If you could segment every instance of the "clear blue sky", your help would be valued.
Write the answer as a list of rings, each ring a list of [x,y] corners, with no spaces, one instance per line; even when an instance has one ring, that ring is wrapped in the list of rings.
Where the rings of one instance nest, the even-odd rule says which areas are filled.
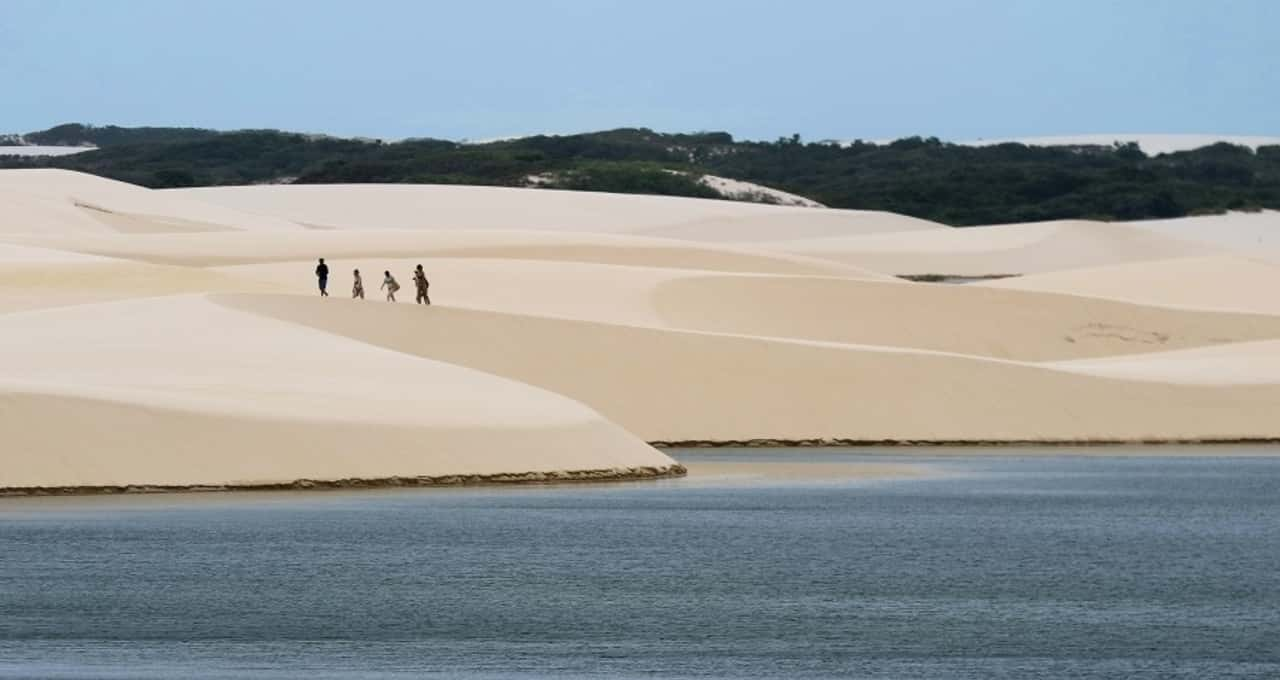
[[[1137,132],[1280,134],[1280,0],[352,0],[0,0],[0,132],[38,130],[60,122],[233,128],[264,127],[389,138],[420,136],[475,139],[536,132],[575,132],[624,126],[644,126],[665,131],[726,130],[741,138],[769,139],[798,132],[807,139],[896,137],[917,134],[956,139],[1010,135]]]

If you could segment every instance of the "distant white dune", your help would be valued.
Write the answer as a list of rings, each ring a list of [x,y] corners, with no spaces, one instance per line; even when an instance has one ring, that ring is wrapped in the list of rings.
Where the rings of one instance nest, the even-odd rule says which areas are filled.
[[[0,145],[0,156],[63,156],[96,150],[96,147],[65,146],[30,146]]]
[[[698,179],[700,183],[713,189],[726,198],[741,200],[754,200],[758,202],[771,202],[781,205],[815,208],[825,208],[822,204],[805,197],[793,194],[759,184],[710,175],[705,175]]]
[[[365,185],[284,185],[241,187],[216,187],[161,191],[246,212],[272,216],[313,226],[343,229],[473,229],[509,229],[626,234],[709,241],[766,240],[820,236],[843,236],[901,230],[949,229],[941,224],[875,211],[821,210],[793,205],[764,205],[745,202],[644,195],[437,185]]]
[[[959,144],[974,146],[986,146],[1007,143],[1018,143],[1033,146],[1111,145],[1115,142],[1136,142],[1145,154],[1154,155],[1195,149],[1221,142],[1226,142],[1255,149],[1260,146],[1280,144],[1280,136],[1248,136],[1197,134],[1151,134],[1117,133],[1113,134],[1098,134],[996,138],[960,141]]]
[[[1271,210],[1255,212],[1234,212],[1223,215],[1208,215],[1159,220],[1151,220],[1133,223],[1135,227],[1184,240],[1199,242],[1214,247],[1247,251],[1250,255],[1268,257],[1280,263],[1280,212]]]

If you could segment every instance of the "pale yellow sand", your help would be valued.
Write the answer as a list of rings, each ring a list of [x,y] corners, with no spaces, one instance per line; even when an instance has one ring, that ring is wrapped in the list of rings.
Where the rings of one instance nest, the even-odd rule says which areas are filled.
[[[676,331],[435,307],[303,298],[294,296],[218,296],[221,303],[274,318],[285,319],[399,351],[464,366],[538,386],[581,401],[648,441],[843,438],[866,440],[1030,440],[1250,438],[1275,436],[1280,384],[1237,386],[1189,386],[1106,379],[1037,365],[960,355]]]
[[[733,274],[562,262],[479,259],[384,260],[367,258],[334,260],[336,296],[348,297],[353,267],[363,271],[367,296],[375,300],[384,265],[403,283],[409,281],[414,264],[423,263],[433,282],[432,295],[436,304],[480,310],[662,328],[709,331],[732,334],[921,349],[1033,361],[1120,355],[1257,339],[1280,338],[1280,318],[1153,308],[1067,296],[950,285],[943,286],[894,280],[885,282],[826,277]],[[219,272],[247,279],[244,285],[312,293],[300,287],[312,265],[308,261],[222,267]],[[401,301],[413,301],[413,292],[401,293]]]
[[[430,291],[436,305],[570,319],[582,319],[621,324],[660,327],[667,325],[655,302],[655,291],[665,282],[696,276],[733,276],[729,274],[666,268],[614,265],[566,261],[475,258],[396,258],[344,257],[328,261],[335,272],[330,286],[332,296],[350,298],[353,268],[361,270],[367,299],[381,301],[385,294],[379,289],[384,271],[390,270],[404,288],[397,295],[398,301],[413,304],[412,269],[422,263],[432,284]],[[256,285],[294,294],[313,294],[313,290],[299,290],[299,280],[315,266],[308,262],[275,262],[213,268],[209,269],[248,286]]]
[[[109,258],[68,251],[6,243],[0,243],[0,265],[5,267],[22,265],[43,266],[111,262]]]
[[[1008,441],[1280,438],[1280,318],[1268,294],[1271,265],[1233,250],[1130,225],[1063,223],[953,230],[894,216],[702,201],[495,189],[343,187],[160,193],[69,173],[0,173],[0,444],[0,486],[287,484],[294,480],[666,469],[673,462],[642,441],[808,440],[812,439]],[[892,279],[896,273],[983,274],[1056,271],[988,286],[919,284]],[[411,266],[426,264],[437,306],[413,305]],[[317,298],[313,270],[317,256],[330,260],[332,299]],[[377,286],[388,267],[401,281],[400,304],[383,303]],[[363,270],[368,301],[348,301],[352,266]],[[317,215],[344,229],[316,229],[289,220]],[[219,205],[208,195],[268,201],[269,205]]]
[[[0,313],[139,297],[208,292],[285,292],[291,289],[240,277],[231,277],[211,269],[170,266],[64,251],[0,243]]]
[[[1079,221],[1059,221],[1027,224],[902,232],[855,237],[800,239],[753,244],[758,247],[835,260],[879,272],[895,274],[935,274],[973,276],[1033,273],[1120,263],[1205,255],[1216,251],[1210,245],[1183,240],[1126,224]]]
[[[1280,316],[1280,264],[1233,255],[1220,255],[1126,264],[1053,272],[972,284],[974,286],[1016,290],[1052,292],[1183,308],[1247,312]]]
[[[176,190],[165,192],[319,227],[350,229],[511,229],[650,234],[702,240],[756,240],[887,231],[944,228],[936,223],[885,213],[764,205],[738,201],[531,189],[429,185],[371,185],[218,187]]]
[[[832,274],[849,277],[886,280],[892,277],[840,263],[736,245],[702,244],[676,240],[606,234],[490,231],[324,231],[293,233],[213,233],[126,235],[68,234],[56,235],[4,235],[0,241],[55,249],[166,264],[208,266],[287,261],[313,261],[319,257],[338,259],[428,259],[432,257],[541,260],[705,270],[801,274]]]
[[[951,230],[947,226],[924,220],[883,212],[836,210],[813,210],[793,216],[751,215],[707,218],[692,222],[633,230],[637,234],[697,241],[735,243],[767,242],[783,237],[792,239],[843,237],[888,233]]]
[[[1213,314],[1155,308],[1066,296],[988,289],[966,286],[806,277],[741,276],[689,277],[664,282],[655,292],[655,305],[671,327],[739,334],[943,351],[979,356],[1037,361],[1061,358],[1127,354],[1243,340],[1280,337],[1280,318],[1252,315]]]
[[[283,483],[299,479],[373,479],[397,476],[565,471],[668,466],[672,461],[578,403],[541,390],[455,366],[409,356],[213,304],[200,295],[92,305],[0,315],[0,354],[6,357],[6,372],[0,379],[0,431],[6,433],[0,487],[153,484],[159,485]]]
[[[1235,212],[1223,215],[1215,215],[1135,222],[1133,226],[1158,234],[1200,243],[1216,248],[1230,249],[1247,256],[1280,263],[1280,212],[1269,210],[1249,213]]]
[[[96,213],[76,206],[72,200],[61,200],[8,189],[0,184],[0,205],[4,205],[4,216],[0,220],[0,235],[15,233],[31,233],[50,234],[108,232],[111,228],[94,218]],[[11,171],[0,172],[1,178]]]
[[[115,232],[138,233],[225,231],[234,230],[296,231],[302,228],[286,220],[251,214],[171,193],[161,192],[81,173],[60,170],[37,169],[33,170],[6,170],[0,173],[0,203],[6,210],[0,222],[0,233],[34,233]]]
[[[1280,385],[1280,341],[1269,340],[1145,354],[1129,357],[1110,357],[1097,359],[1057,362],[1050,365],[1080,373],[1115,378],[1156,382],[1201,385]],[[1280,401],[1273,405],[1280,410]]]
[[[230,276],[211,269],[153,264],[122,259],[87,257],[83,260],[69,260],[55,264],[27,259],[16,263],[5,263],[0,246],[0,313],[135,298],[211,292],[293,292],[292,288],[243,277]]]

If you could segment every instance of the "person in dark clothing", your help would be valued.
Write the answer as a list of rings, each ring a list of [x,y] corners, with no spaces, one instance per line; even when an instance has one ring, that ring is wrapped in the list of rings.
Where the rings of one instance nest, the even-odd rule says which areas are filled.
[[[430,299],[428,294],[429,284],[421,264],[419,264],[414,271],[413,275],[417,293],[416,302],[420,304],[425,303],[427,306],[431,304]]]
[[[321,296],[326,297],[328,296],[327,289],[327,281],[329,273],[329,269],[325,263],[324,258],[319,258],[319,263],[315,270],[315,273],[318,279],[318,284]]]

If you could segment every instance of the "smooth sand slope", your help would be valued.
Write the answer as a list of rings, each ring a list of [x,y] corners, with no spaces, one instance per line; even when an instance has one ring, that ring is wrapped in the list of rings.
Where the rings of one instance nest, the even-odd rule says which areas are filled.
[[[638,234],[711,241],[757,240],[857,234],[904,230],[945,229],[943,225],[888,213],[766,205],[735,201],[533,189],[416,185],[267,186],[198,188],[166,192],[245,211],[287,219],[314,227],[349,229],[493,229]]]
[[[1274,301],[1277,264],[1213,235],[1213,220],[1148,226],[1075,222],[951,229],[885,214],[566,192],[445,187],[279,187],[157,192],[72,173],[24,171],[0,175],[0,489],[278,485],[494,476],[507,480],[653,476],[680,470],[646,443],[772,440],[1048,442],[1280,439],[1280,310]],[[1028,276],[980,285],[913,284],[892,274],[1022,274]],[[435,306],[414,306],[410,269],[426,264]],[[318,299],[312,272],[317,256],[330,262],[332,298]],[[383,302],[378,286],[386,268],[403,284],[398,305]],[[364,271],[367,301],[347,300],[353,267]]]
[[[100,261],[70,262],[52,266],[44,264],[6,264],[0,259],[0,313],[134,298],[210,292],[282,292],[281,288],[249,279],[228,276],[210,269],[169,266],[104,258]]]
[[[234,308],[307,325],[400,351],[501,375],[563,394],[589,405],[646,440],[677,441],[837,438],[859,440],[1029,441],[1248,438],[1276,436],[1275,405],[1280,402],[1280,384],[1237,386],[1199,386],[1104,379],[1083,372],[961,355],[664,330],[466,310],[276,296],[229,296],[216,299]]]
[[[980,283],[973,286],[1014,290],[1052,292],[1190,309],[1230,311],[1280,315],[1280,264],[1231,255],[1176,259],[1053,272]],[[1203,324],[1202,328],[1220,329],[1216,324]]]
[[[286,484],[299,479],[329,480],[501,473],[659,470],[673,465],[669,459],[580,404],[548,392],[456,366],[395,353],[301,327],[227,309],[200,296],[180,296],[0,315],[0,351],[9,366],[0,380],[0,430],[6,434],[0,487],[245,485]]]
[[[298,225],[274,217],[255,215],[171,193],[161,192],[81,173],[48,169],[0,171],[0,206],[5,207],[0,220],[0,233],[141,233],[196,232],[239,230],[268,231],[293,231],[301,229]]]
[[[933,222],[884,212],[837,210],[815,210],[793,216],[753,215],[708,218],[674,225],[644,228],[631,231],[636,234],[696,241],[751,244],[775,240],[781,237],[791,239],[845,237],[887,233],[932,231],[944,231],[952,228]]]
[[[1063,369],[1090,375],[1162,383],[1214,386],[1239,385],[1275,385],[1280,383],[1280,341],[1271,340],[1155,353],[1129,357],[1110,357],[1098,359],[1061,362],[1054,365]],[[1271,405],[1280,408],[1280,400]]]
[[[1280,338],[1280,317],[1162,309],[1117,302],[971,286],[937,285],[830,277],[729,273],[547,261],[439,258],[424,261],[434,280],[436,301],[453,307],[658,328],[930,350],[1034,361],[1121,355],[1248,340]],[[243,281],[240,289],[298,290],[313,265],[306,261],[220,267],[217,272]],[[406,285],[417,260],[341,259],[330,261],[339,272],[336,295],[349,296],[351,268],[362,269],[369,298],[382,300],[378,287],[383,268],[388,268]],[[413,301],[413,291],[403,291],[400,300]]]
[[[1036,273],[1119,263],[1204,255],[1216,251],[1208,245],[1186,241],[1126,224],[1083,221],[1055,221],[1038,223],[893,233],[854,237],[805,239],[757,243],[757,247],[838,261],[874,271],[898,275],[925,275],[983,276]]]
[[[1274,211],[1249,212],[1136,222],[1133,226],[1159,234],[1208,245],[1214,248],[1233,250],[1245,255],[1280,263],[1280,212]]]
[[[466,258],[539,260],[702,270],[802,274],[834,274],[848,277],[886,280],[893,277],[836,262],[736,245],[693,243],[679,240],[603,234],[545,232],[396,230],[388,231],[308,231],[300,233],[221,233],[126,235],[70,234],[15,234],[2,237],[10,243],[164,264],[191,266],[210,266],[289,261],[314,261],[316,257],[393,259]]]
[[[158,265],[126,259],[98,256],[76,252],[0,243],[0,313],[139,297],[208,292],[288,292],[290,288],[223,274],[211,269]]]

